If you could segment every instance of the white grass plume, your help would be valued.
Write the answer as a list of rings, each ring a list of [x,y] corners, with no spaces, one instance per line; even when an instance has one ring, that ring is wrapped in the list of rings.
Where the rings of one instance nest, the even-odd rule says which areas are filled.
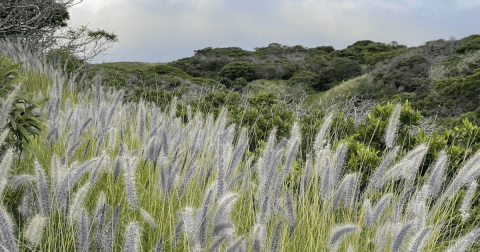
[[[337,251],[339,243],[340,243],[343,238],[347,235],[357,231],[360,229],[357,225],[350,224],[346,224],[344,225],[335,227],[332,231],[332,232],[329,239],[328,248],[332,251]]]
[[[11,92],[10,93],[6,99],[1,102],[3,105],[1,110],[0,111],[0,129],[3,129],[7,123],[9,113],[10,113],[16,98],[21,86],[23,85],[19,84],[18,85],[14,85],[15,89]]]
[[[29,243],[35,246],[39,245],[43,236],[44,230],[47,223],[47,218],[41,214],[37,214],[31,219],[27,225],[25,232],[25,237]]]
[[[83,202],[87,194],[90,189],[91,184],[87,182],[83,187],[79,189],[75,195],[73,202],[73,204],[70,208],[69,215],[68,219],[72,222],[75,221],[79,221],[81,216],[82,206],[83,208]]]
[[[13,163],[13,149],[9,148],[5,153],[2,160],[0,164],[0,197],[2,197],[4,189],[6,188],[7,184],[7,175]]]
[[[4,141],[9,134],[10,133],[9,129],[5,129],[5,131],[4,129],[0,135],[0,145],[2,145]],[[1,131],[1,127],[0,129]]]
[[[476,228],[465,235],[459,238],[457,242],[456,242],[448,248],[446,252],[465,252],[469,248],[471,244],[477,240],[480,236],[480,228]]]
[[[325,137],[330,128],[331,124],[333,120],[333,113],[331,113],[324,117],[324,121],[320,129],[315,138],[314,144],[313,147],[316,152],[317,152],[322,148],[326,141],[325,142]]]
[[[387,194],[383,196],[376,205],[373,211],[372,218],[371,220],[372,224],[378,221],[381,216],[381,215],[386,207],[390,202],[393,196],[392,194]]]
[[[462,203],[460,209],[461,214],[462,218],[462,222],[464,222],[470,217],[469,212],[470,207],[472,203],[473,198],[477,188],[478,184],[476,181],[473,181],[469,186],[467,191],[462,201]]]
[[[262,249],[264,244],[266,229],[265,231],[265,226],[262,224],[255,224],[253,228],[254,230],[253,236],[254,236],[253,246],[252,250],[255,252],[260,252]]]
[[[78,225],[77,238],[76,245],[77,245],[76,249],[77,251],[86,252],[89,250],[90,240],[89,234],[90,228],[89,219],[85,209],[81,209],[81,217]]]
[[[157,225],[154,218],[145,210],[142,208],[140,208],[140,212],[143,219],[153,228],[157,228]]]
[[[219,200],[217,209],[214,216],[214,232],[213,236],[225,236],[228,240],[232,237],[235,230],[235,226],[230,219],[230,213],[231,209],[240,196],[234,193],[227,193]]]
[[[135,222],[130,222],[127,226],[126,228],[125,239],[123,247],[123,251],[126,252],[135,252],[139,251],[139,225]]]
[[[270,250],[272,252],[277,252],[279,248],[279,245],[281,241],[281,233],[283,228],[282,223],[283,222],[278,222],[278,224],[277,224],[274,232],[272,236]]]
[[[393,146],[395,139],[397,130],[399,123],[400,114],[401,110],[401,105],[397,104],[390,117],[386,130],[385,139],[385,143],[387,147],[387,148],[391,149]]]
[[[45,180],[44,172],[39,163],[35,159],[35,169],[37,180],[37,187],[38,191],[37,191],[39,203],[42,212],[44,216],[48,217],[50,214],[50,204],[49,189],[47,184]]]
[[[410,233],[411,229],[412,229],[413,225],[412,223],[407,223],[402,227],[394,239],[393,244],[392,242],[391,248],[393,252],[397,252],[401,250],[403,242],[407,238]]]
[[[438,155],[433,167],[432,171],[429,173],[428,186],[429,184],[431,190],[431,194],[435,197],[437,197],[441,189],[443,181],[445,169],[447,165],[448,161],[448,158],[445,151],[443,149]]]
[[[377,229],[377,231],[375,237],[373,241],[375,245],[375,252],[380,252],[384,251],[384,249],[387,238],[388,233],[390,228],[389,224],[387,224]]]
[[[10,252],[14,252],[18,251],[17,244],[14,232],[14,227],[9,215],[5,209],[1,205],[0,207],[0,232],[5,249]]]
[[[433,231],[434,227],[433,226],[429,226],[419,231],[414,237],[410,245],[406,251],[409,252],[415,252],[422,251],[426,241],[428,241],[428,240],[430,236]]]

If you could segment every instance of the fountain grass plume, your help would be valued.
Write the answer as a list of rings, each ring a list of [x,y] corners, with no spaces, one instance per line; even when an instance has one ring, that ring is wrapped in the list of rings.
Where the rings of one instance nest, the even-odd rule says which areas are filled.
[[[266,234],[265,225],[263,224],[255,224],[253,230],[254,228],[254,232],[253,234],[254,238],[252,250],[255,252],[259,252],[262,250],[265,238],[265,232]]]
[[[336,186],[341,175],[342,169],[345,162],[346,156],[348,149],[348,143],[344,144],[343,143],[339,145],[334,156],[336,157],[336,162],[335,167],[333,171],[333,175],[331,184],[335,186]]]
[[[155,220],[145,209],[141,208],[140,207],[140,212],[143,219],[153,228],[157,228],[157,225]]]
[[[405,192],[395,204],[394,208],[393,215],[392,223],[396,224],[400,222],[400,218],[402,213],[403,207],[405,203],[412,193],[415,192],[416,187],[411,187]]]
[[[14,252],[18,251],[17,243],[15,238],[13,222],[11,220],[9,215],[6,210],[1,205],[0,208],[0,232],[5,249],[10,252]]]
[[[34,246],[35,246],[39,245],[43,236],[44,230],[47,223],[47,218],[41,214],[37,214],[29,221],[26,227],[25,232],[25,237],[30,244]]]
[[[354,201],[357,179],[358,175],[356,173],[352,173],[345,176],[337,188],[337,189],[334,194],[333,199],[334,209],[338,209],[338,208],[343,200],[345,206],[351,208]]]
[[[81,217],[81,213],[83,205],[86,195],[90,189],[91,185],[91,184],[87,182],[83,187],[79,189],[75,195],[73,202],[73,205],[70,207],[69,212],[68,218],[71,222],[75,221],[79,221]]]
[[[387,237],[390,226],[391,225],[387,224],[377,229],[377,231],[375,237],[373,241],[375,245],[375,252],[383,252],[384,250],[385,244],[387,240]]]
[[[311,176],[312,178],[313,166],[313,160],[311,155],[309,154],[307,154],[306,159],[305,166],[302,172],[300,194],[300,196],[304,195],[307,190],[308,190],[308,185],[310,184]]]
[[[42,212],[45,217],[51,216],[50,215],[50,206],[51,204],[49,194],[49,189],[47,184],[45,178],[43,170],[37,160],[35,160],[35,169],[37,181],[37,191],[39,203]]]
[[[400,121],[400,117],[401,107],[399,104],[397,104],[390,117],[386,130],[385,139],[385,143],[387,147],[387,148],[391,149],[393,146],[395,139],[398,126]]]
[[[207,231],[209,220],[208,216],[211,202],[214,201],[214,193],[215,183],[212,183],[207,190],[201,206],[197,209],[196,214],[194,221],[189,228],[190,232],[194,232],[190,236],[194,239],[193,242],[201,247],[205,246],[207,235]]]
[[[9,93],[8,97],[1,102],[3,105],[1,110],[0,111],[0,129],[4,128],[8,121],[8,116],[11,111],[12,108],[18,93],[22,85],[18,84],[19,85],[12,85],[15,87],[14,90]]]
[[[133,210],[138,208],[137,198],[135,188],[135,170],[137,162],[138,161],[136,157],[130,157],[124,156],[126,166],[124,170],[125,182],[126,189],[127,195],[127,200],[129,208]]]
[[[297,217],[293,203],[292,197],[289,191],[286,191],[285,196],[285,207],[286,219],[290,229],[290,236],[292,236],[296,226],[297,218]]]
[[[332,251],[337,251],[339,244],[343,238],[347,235],[357,231],[361,229],[356,225],[350,224],[346,224],[344,225],[335,227],[332,231],[332,232],[329,239],[328,248]]]
[[[0,198],[3,194],[3,192],[6,187],[7,183],[7,175],[12,166],[13,162],[13,149],[9,148],[5,153],[2,160],[0,164]]]
[[[393,252],[397,252],[401,250],[403,242],[407,238],[410,233],[411,229],[413,228],[413,224],[411,223],[407,223],[401,228],[399,233],[394,238],[391,248]]]
[[[465,235],[459,238],[457,242],[456,242],[448,248],[446,252],[465,252],[469,248],[471,244],[477,240],[480,236],[480,228],[476,228]]]
[[[282,222],[278,222],[276,226],[275,230],[272,236],[271,241],[270,251],[273,252],[277,252],[279,249],[279,243],[280,243],[282,228],[283,230]]]
[[[467,191],[462,201],[459,212],[460,211],[461,212],[462,222],[464,222],[470,217],[469,210],[472,203],[472,201],[478,185],[476,181],[473,181],[469,186]]]
[[[324,121],[320,129],[315,138],[313,149],[317,152],[322,148],[326,141],[325,139],[326,135],[329,130],[333,120],[333,113],[331,113],[324,117]]]
[[[388,151],[390,152],[382,159],[379,165],[372,176],[369,183],[367,187],[367,192],[370,193],[374,191],[375,190],[380,189],[383,185],[380,184],[381,179],[383,175],[384,171],[390,164],[394,157],[398,152],[400,148],[399,146],[398,146]]]
[[[213,219],[214,225],[214,230],[213,237],[220,236],[225,236],[229,241],[232,236],[235,230],[235,226],[230,219],[230,213],[233,206],[238,199],[240,195],[233,193],[227,193],[220,199],[218,203],[218,207],[216,211]],[[223,228],[217,228],[221,226]]]
[[[425,243],[428,239],[433,231],[434,227],[433,226],[429,226],[419,231],[414,237],[410,245],[406,251],[407,252],[415,252],[422,251],[423,247],[424,247]]]
[[[233,252],[239,250],[240,252],[245,251],[244,246],[245,248],[245,239],[246,238],[242,237],[240,238],[229,246],[225,251],[226,252]]]
[[[378,221],[381,216],[381,215],[386,207],[390,202],[393,196],[392,194],[387,194],[383,196],[376,205],[373,211],[372,218],[371,220],[372,224]]]
[[[139,251],[139,246],[140,228],[137,222],[129,222],[129,223],[126,228],[123,250],[125,252],[135,252]]]
[[[3,143],[8,135],[9,135],[10,131],[9,129],[5,129],[5,131],[4,129],[0,135],[0,145],[3,144]]]
[[[448,158],[445,151],[443,149],[438,155],[436,160],[433,166],[432,170],[429,174],[428,185],[430,186],[432,195],[436,198],[440,192],[442,186],[446,165],[447,167]]]
[[[323,171],[323,173],[321,179],[321,196],[322,200],[326,200],[330,195],[331,191],[331,189],[333,186],[331,183],[333,179],[332,178],[332,173],[330,164],[327,158],[325,161],[325,165]]]
[[[78,226],[77,238],[76,243],[77,241],[76,247],[77,251],[85,252],[89,251],[90,241],[89,234],[90,228],[89,219],[85,209],[81,209],[81,217]]]
[[[18,211],[23,219],[23,220],[27,220],[33,213],[34,209],[34,199],[33,190],[30,186],[25,189],[22,199],[18,207]]]

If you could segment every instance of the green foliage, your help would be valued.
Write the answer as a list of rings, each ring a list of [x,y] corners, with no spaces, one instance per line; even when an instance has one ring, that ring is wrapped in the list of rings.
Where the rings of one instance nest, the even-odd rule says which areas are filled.
[[[253,80],[255,76],[255,72],[254,67],[253,65],[247,62],[234,62],[229,64],[228,64],[224,67],[222,69],[219,74],[220,77],[227,78],[231,80],[234,80],[238,78],[242,77],[246,80],[249,81]]]
[[[353,44],[342,50],[335,51],[332,55],[336,57],[344,57],[349,59],[356,60],[360,64],[364,64],[373,65],[379,61],[391,58],[405,51],[406,46],[402,45],[390,45],[382,43],[370,41],[371,40],[361,40],[363,41],[358,41]]]
[[[312,87],[317,90],[326,90],[331,88],[333,82],[339,81],[343,81],[350,78],[358,76],[361,74],[361,68],[355,60],[351,60],[347,58],[337,58],[330,62],[329,61],[329,66],[323,69],[319,74],[319,79],[318,83]]]
[[[69,51],[64,49],[56,49],[49,51],[46,55],[47,63],[55,66],[59,66],[67,73],[73,73],[79,70],[83,67],[85,66],[86,62],[73,54]]]
[[[474,51],[479,50],[480,50],[480,35],[476,34],[475,35],[471,35],[462,39],[462,45],[461,45],[456,49],[456,53],[463,54]]]
[[[273,61],[266,61],[254,65],[255,79],[282,79],[286,80],[292,77],[295,72],[299,69],[299,65],[283,60]]]
[[[415,55],[413,56],[399,59],[395,62],[391,66],[386,73],[378,73],[376,78],[382,81],[386,85],[390,85],[394,87],[400,91],[410,92],[414,91],[421,86],[423,82],[428,76],[428,72],[431,66],[431,64],[425,56],[421,55]]]
[[[303,84],[308,87],[312,87],[316,85],[319,77],[318,76],[318,75],[312,72],[308,71],[301,71],[294,74],[294,76],[288,80],[288,83],[291,85],[299,84]]]
[[[475,111],[480,106],[480,102],[478,98],[480,94],[480,68],[476,69],[474,74],[463,77],[454,77],[442,79],[433,84],[431,94],[426,97],[423,101],[419,101],[418,105],[422,105],[428,108],[440,108],[436,109],[441,116],[450,117],[457,116],[464,113]]]
[[[44,103],[49,99],[34,100],[33,93],[31,93],[19,90],[17,94],[11,111],[8,116],[9,120],[5,129],[9,129],[10,135],[6,141],[7,145],[12,145],[16,147],[16,149],[22,151],[28,148],[31,136],[35,137],[41,135],[42,131],[46,126],[44,116],[38,112],[34,110]],[[8,58],[0,54],[0,97],[6,99],[15,88],[16,85],[22,85],[21,82],[26,79],[22,76],[21,77],[19,68],[22,63],[15,64]],[[4,104],[0,104],[3,108]]]

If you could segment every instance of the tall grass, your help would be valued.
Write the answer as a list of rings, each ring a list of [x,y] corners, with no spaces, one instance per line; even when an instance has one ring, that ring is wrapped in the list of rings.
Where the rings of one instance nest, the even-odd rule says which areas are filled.
[[[10,251],[154,251],[316,251],[467,251],[480,235],[479,229],[465,230],[459,225],[450,225],[444,221],[456,213],[468,218],[472,190],[476,189],[476,180],[480,174],[480,152],[465,162],[457,175],[450,181],[445,180],[444,169],[448,159],[444,153],[440,154],[429,176],[423,180],[415,177],[429,146],[425,142],[402,156],[393,143],[396,122],[391,123],[387,140],[392,146],[370,179],[362,184],[363,169],[356,173],[345,174],[344,169],[347,145],[331,146],[328,134],[332,116],[327,116],[321,130],[317,133],[312,150],[301,163],[297,154],[301,139],[298,124],[293,125],[289,139],[276,140],[276,130],[272,129],[264,147],[256,156],[246,152],[248,137],[245,130],[229,124],[225,108],[218,116],[195,114],[186,124],[173,113],[176,106],[163,110],[150,103],[121,103],[124,90],[104,89],[98,79],[90,82],[89,86],[80,88],[60,71],[48,66],[35,55],[9,42],[0,42],[0,52],[25,63],[24,70],[28,77],[26,87],[51,98],[39,111],[46,115],[50,127],[44,138],[31,139],[31,151],[14,160],[12,149],[1,156],[0,185],[4,184],[0,212],[1,247]],[[459,206],[459,190],[469,187],[465,202]],[[291,176],[293,165],[303,164],[301,176]]]

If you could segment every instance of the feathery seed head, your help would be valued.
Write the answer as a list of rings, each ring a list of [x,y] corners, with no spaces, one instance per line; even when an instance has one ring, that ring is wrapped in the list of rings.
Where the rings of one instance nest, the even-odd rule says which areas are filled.
[[[37,246],[40,242],[43,236],[43,234],[45,227],[47,223],[47,218],[40,214],[36,214],[30,221],[27,225],[25,233],[25,237],[29,243],[33,245],[33,246]]]
[[[360,229],[357,225],[349,224],[345,224],[347,225],[338,226],[333,229],[331,234],[329,240],[328,248],[333,251],[336,251],[338,248],[338,246],[342,239],[347,235],[354,232],[358,231]]]

